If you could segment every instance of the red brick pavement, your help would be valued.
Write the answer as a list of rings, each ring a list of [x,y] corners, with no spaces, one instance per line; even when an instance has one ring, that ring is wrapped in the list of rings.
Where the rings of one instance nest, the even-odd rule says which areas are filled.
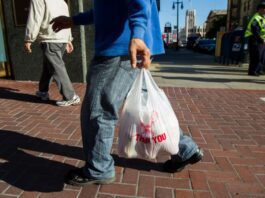
[[[34,96],[37,86],[35,82],[21,82],[0,80],[0,197],[63,197],[67,198],[78,197],[161,197],[165,198],[178,197],[222,197],[265,197],[265,102],[259,99],[265,96],[265,91],[217,89],[171,88],[164,88],[177,114],[181,127],[195,139],[205,152],[205,156],[202,162],[188,167],[179,173],[174,174],[162,173],[160,163],[149,162],[141,160],[128,160],[119,158],[116,154],[117,138],[114,139],[113,152],[116,163],[116,172],[117,178],[114,184],[102,186],[94,185],[82,188],[78,188],[63,184],[63,176],[70,168],[83,165],[82,156],[79,117],[80,106],[60,108],[54,105],[54,101],[43,103],[37,100]],[[80,96],[84,95],[85,84],[74,84],[75,88]],[[54,84],[51,88],[51,99],[59,99],[59,94]],[[157,162],[163,162],[168,156],[161,156]]]

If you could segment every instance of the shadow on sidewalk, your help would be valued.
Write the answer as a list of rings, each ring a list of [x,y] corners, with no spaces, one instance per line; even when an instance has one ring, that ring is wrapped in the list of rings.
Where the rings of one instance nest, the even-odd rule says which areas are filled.
[[[215,57],[212,55],[200,53],[196,53],[191,50],[190,50],[183,48],[177,51],[174,49],[167,49],[165,54],[155,56],[154,59],[153,63],[157,64],[156,63],[164,65],[186,65],[184,66],[195,65],[193,64],[198,65],[220,65],[219,63],[215,62]]]
[[[188,77],[183,77],[179,76],[175,77],[167,76],[153,75],[153,77],[160,77],[164,79],[171,80],[181,80],[192,81],[205,82],[222,83],[228,83],[232,82],[237,83],[250,83],[265,84],[265,80],[261,78],[257,77],[256,79],[243,79],[221,78],[213,78],[215,77],[210,78],[209,76],[203,77],[192,77],[194,76]]]
[[[64,176],[70,169],[74,169],[74,166],[62,162],[67,156],[70,160],[74,159],[83,160],[83,153],[82,148],[73,146],[64,145],[52,142],[39,138],[33,137],[12,131],[0,130],[0,180],[2,180],[9,184],[25,191],[48,192],[55,192],[62,191],[64,187]],[[148,171],[149,170],[161,170],[161,164],[138,159],[129,159],[121,158],[114,154],[113,157],[115,161],[115,165],[125,167]]]
[[[142,171],[149,171],[153,170],[158,171],[163,171],[162,167],[163,163],[159,163],[148,161],[141,159],[130,159],[119,157],[118,155],[114,154],[112,156],[115,162],[115,166],[117,166],[134,169]]]
[[[177,66],[171,67],[161,66],[156,68],[160,70],[156,70],[151,72],[158,73],[163,73],[190,74],[205,74],[212,75],[210,74],[217,75],[225,75],[242,76],[247,76],[247,72],[245,69],[241,68],[232,68],[227,67],[227,69],[223,66],[213,66],[210,68],[203,68],[200,66],[184,67],[186,66]]]
[[[65,157],[73,158],[82,160],[82,149],[79,147],[69,146],[51,142],[38,138],[29,136],[12,131],[0,130],[0,179],[10,184],[11,185],[26,191],[53,192],[62,190],[64,186],[64,174],[75,167],[71,165],[60,162]],[[63,157],[62,158],[58,158],[56,162],[53,158],[55,154]]]
[[[21,90],[17,89],[2,87],[0,87],[0,98],[7,99],[22,101],[26,102],[37,103],[43,103],[52,105],[56,105],[56,101],[53,100],[45,101],[40,100],[39,98],[34,95],[26,94],[27,93],[22,93],[18,92]]]

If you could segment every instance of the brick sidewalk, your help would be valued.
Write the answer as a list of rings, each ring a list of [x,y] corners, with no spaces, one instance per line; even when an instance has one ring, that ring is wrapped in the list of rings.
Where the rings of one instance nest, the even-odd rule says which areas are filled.
[[[37,86],[35,82],[21,82],[0,80],[0,197],[63,197],[67,198],[84,197],[160,197],[165,198],[182,197],[265,197],[265,102],[259,99],[265,96],[265,91],[256,91],[217,89],[173,88],[164,88],[177,114],[181,127],[195,139],[205,152],[205,156],[202,162],[188,167],[181,172],[176,174],[162,173],[161,168],[161,163],[156,163],[139,160],[128,160],[120,158],[116,155],[117,137],[114,141],[113,152],[115,158],[117,179],[114,184],[102,186],[94,185],[83,188],[78,188],[63,184],[63,176],[69,169],[83,165],[79,119],[80,106],[60,108],[54,105],[55,101],[44,103],[38,101],[34,96]],[[83,97],[85,85],[81,84],[75,84],[75,90]],[[51,99],[59,99],[58,92],[54,84],[51,89]],[[163,156],[157,162],[163,162],[167,157]]]

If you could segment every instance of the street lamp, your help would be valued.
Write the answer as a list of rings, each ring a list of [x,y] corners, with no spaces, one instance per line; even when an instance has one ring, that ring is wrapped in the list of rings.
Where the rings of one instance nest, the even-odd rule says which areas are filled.
[[[183,9],[184,8],[183,1],[182,1],[176,0],[178,1],[174,1],[173,4],[172,8],[174,11],[175,7],[175,3],[177,6],[177,26],[176,30],[177,32],[177,44],[176,49],[178,49],[179,45],[179,4],[181,4],[181,9]]]

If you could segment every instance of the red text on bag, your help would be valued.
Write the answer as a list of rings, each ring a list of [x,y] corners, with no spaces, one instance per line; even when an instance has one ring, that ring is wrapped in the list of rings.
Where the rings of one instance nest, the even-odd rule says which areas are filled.
[[[154,136],[151,138],[142,136],[141,134],[136,134],[136,141],[138,142],[142,142],[147,144],[151,142],[152,141],[155,143],[159,143],[166,140],[166,138],[167,138],[165,133],[163,133],[163,134],[155,136]]]

